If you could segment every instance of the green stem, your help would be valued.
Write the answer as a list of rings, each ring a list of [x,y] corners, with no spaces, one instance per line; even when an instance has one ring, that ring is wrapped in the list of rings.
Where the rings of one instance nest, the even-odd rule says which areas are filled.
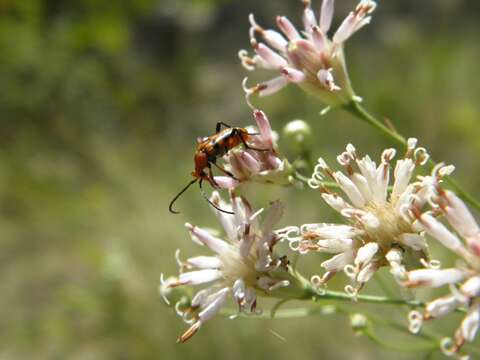
[[[380,338],[372,331],[374,330],[369,330],[362,333],[373,342],[378,345],[390,350],[402,352],[414,352],[431,351],[437,349],[437,344],[430,344],[423,346],[418,346],[412,347],[411,343],[408,346],[404,345],[391,344]]]
[[[407,145],[407,140],[403,136],[386,126],[379,120],[369,113],[359,102],[352,101],[343,107],[343,109],[364,122],[380,131],[383,135],[402,147],[406,149]],[[445,177],[446,182],[461,198],[478,211],[480,211],[480,202],[477,200],[460,186],[457,182],[450,177]],[[433,160],[429,160],[429,165],[433,168],[436,164]]]
[[[395,298],[383,297],[385,296],[365,295],[360,294],[355,297],[358,302],[373,304],[398,305],[405,305],[411,307],[411,308],[424,307],[425,304],[423,302],[416,300],[407,300]],[[327,290],[319,291],[312,287],[306,291],[306,295],[305,296],[310,298],[315,301],[322,300],[329,300],[348,301],[350,302],[354,301],[351,296],[343,292]]]
[[[314,308],[296,308],[280,310],[275,311],[275,316],[271,316],[273,315],[271,311],[267,311],[251,316],[244,313],[237,314],[243,318],[260,320],[263,319],[274,320],[287,319],[296,319],[318,315],[337,314],[349,315],[352,312],[336,307],[334,312],[327,311],[322,307],[316,307]],[[377,324],[382,326],[391,327],[396,330],[403,332],[409,335],[412,335],[405,327],[391,321],[379,318],[370,314],[366,316],[373,324]],[[387,344],[383,340],[378,338],[373,332],[373,330],[365,331],[365,335],[378,344],[390,349],[397,350],[404,347],[399,345]],[[233,309],[223,309],[220,313],[225,316],[230,316],[237,312]],[[438,339],[432,338],[433,337],[421,336],[427,341],[434,344],[439,343]],[[436,345],[431,345],[427,348],[416,348],[415,351],[428,350],[434,349]]]
[[[375,313],[375,314],[368,310],[362,309],[361,313],[367,316],[368,320],[374,324],[379,326],[388,327],[399,332],[403,333],[407,335],[412,335],[412,334],[405,325],[394,320],[389,317],[382,316]],[[335,305],[336,313],[346,315],[350,315],[359,309],[352,309],[341,306]],[[437,337],[431,335],[421,331],[421,333],[414,335],[428,341],[438,341]]]
[[[259,314],[252,315],[248,315],[242,312],[238,314],[240,317],[252,319],[270,319],[268,320],[277,319],[294,319],[299,318],[308,317],[312,315],[317,315],[322,313],[321,309],[317,308],[293,308],[291,309],[277,310],[273,318],[271,311],[265,311]],[[231,309],[222,309],[219,313],[225,316],[230,316],[237,313],[237,310]]]
[[[385,136],[393,140],[396,144],[401,146],[406,149],[407,145],[407,140],[401,135],[384,125],[381,121],[377,119],[363,108],[359,102],[352,101],[343,107],[344,111],[345,110],[357,118],[363,121],[369,125],[375,128],[379,131]]]
[[[331,300],[346,301],[350,302],[354,301],[351,296],[343,292],[322,289],[320,290],[314,287],[308,280],[304,279],[297,273],[296,275],[302,283],[304,292],[302,296],[298,299],[301,300],[310,299],[314,301],[325,300]],[[356,301],[364,303],[392,305],[405,305],[411,307],[411,308],[424,307],[424,303],[417,300],[409,300],[380,296],[360,294],[356,296]]]

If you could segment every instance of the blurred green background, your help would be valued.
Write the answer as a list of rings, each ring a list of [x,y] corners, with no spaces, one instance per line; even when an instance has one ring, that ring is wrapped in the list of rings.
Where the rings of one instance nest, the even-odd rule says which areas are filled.
[[[335,316],[290,320],[213,319],[188,344],[178,345],[174,340],[186,327],[159,298],[157,288],[159,273],[176,274],[174,251],[179,247],[185,256],[198,254],[199,248],[191,242],[183,224],[187,221],[204,226],[216,226],[215,220],[195,188],[177,202],[182,215],[168,214],[168,202],[189,179],[196,136],[211,135],[218,120],[244,127],[253,122],[239,83],[247,73],[238,65],[237,50],[248,47],[248,13],[253,11],[261,25],[273,26],[275,14],[285,14],[300,25],[301,1],[207,0],[0,0],[0,359],[230,359],[259,358],[392,359],[422,358],[426,353],[403,353],[382,349],[353,334],[346,317]],[[402,134],[418,137],[436,159],[457,165],[456,179],[479,196],[480,106],[480,84],[478,77],[480,22],[480,2],[471,0],[380,1],[372,23],[347,43],[346,55],[354,87],[372,113],[390,118]],[[332,159],[351,141],[361,152],[378,156],[389,143],[368,127],[340,111],[318,116],[323,106],[292,86],[273,97],[253,101],[268,114],[276,131],[294,117],[309,121],[314,130],[314,154]],[[282,225],[333,220],[333,215],[313,192],[260,186],[246,190],[258,208],[279,197],[288,204]],[[335,25],[357,4],[353,0],[337,1]],[[318,256],[310,254],[300,267],[309,275],[320,272]],[[454,314],[433,329],[450,335],[460,318]],[[387,331],[381,333],[392,342],[411,342]],[[438,257],[448,263],[454,260],[434,247]],[[380,294],[377,284],[371,283],[364,291]],[[369,309],[393,318],[391,309]],[[341,289],[344,278],[332,287]],[[397,319],[407,322],[401,313]]]

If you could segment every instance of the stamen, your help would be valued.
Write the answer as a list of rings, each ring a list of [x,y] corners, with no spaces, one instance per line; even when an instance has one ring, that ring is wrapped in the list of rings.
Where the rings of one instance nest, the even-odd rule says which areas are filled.
[[[354,266],[351,264],[349,264],[344,267],[344,272],[349,278],[354,279],[355,279],[358,272],[358,269]]]
[[[418,311],[411,311],[408,315],[409,326],[408,328],[410,332],[414,334],[418,334],[420,331],[422,327],[423,323],[423,315]]]
[[[200,328],[202,324],[201,321],[198,321],[192,325],[188,330],[177,339],[177,343],[178,342],[184,343],[196,334]]]
[[[441,339],[440,344],[440,348],[443,354],[445,354],[447,356],[451,356],[455,354],[458,350],[458,349],[454,342],[452,338],[444,337],[446,338]]]
[[[329,274],[328,273],[328,272],[322,277],[321,277],[317,275],[313,275],[310,279],[310,280],[312,284],[315,288],[320,296],[325,295],[326,293],[326,289],[324,288],[325,282],[325,275]]]
[[[344,291],[348,294],[346,295],[350,296],[355,302],[358,294],[358,290],[351,285],[346,285],[348,286],[345,286]]]
[[[251,71],[255,70],[256,65],[256,61],[251,57],[249,55],[247,50],[243,49],[238,52],[238,56],[240,60],[242,65],[246,70]]]
[[[414,157],[416,165],[421,165],[421,166],[425,165],[428,161],[430,156],[425,148],[421,147],[416,149],[415,149],[413,158]]]
[[[308,181],[308,185],[310,188],[315,190],[320,188],[321,186],[322,188],[322,182],[318,180],[317,179],[312,177]],[[314,174],[314,176],[317,176],[319,174]]]
[[[181,261],[180,256],[180,249],[177,249],[175,252],[175,259],[181,271],[184,267],[185,266],[184,262]]]

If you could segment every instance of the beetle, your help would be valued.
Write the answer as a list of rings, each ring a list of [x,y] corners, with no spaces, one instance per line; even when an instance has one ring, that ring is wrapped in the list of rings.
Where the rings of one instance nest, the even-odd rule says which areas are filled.
[[[220,208],[210,201],[203,190],[202,185],[204,180],[209,182],[212,187],[218,188],[218,184],[214,180],[212,169],[212,165],[228,176],[236,179],[233,174],[217,164],[217,160],[228,153],[231,150],[241,145],[248,149],[259,151],[267,151],[271,149],[260,149],[252,147],[247,143],[251,137],[259,133],[249,133],[246,128],[237,127],[233,127],[223,122],[216,123],[216,130],[214,135],[197,139],[197,146],[194,157],[194,162],[195,166],[194,170],[191,174],[194,178],[174,197],[169,206],[169,211],[174,214],[180,214],[172,208],[177,199],[192,185],[198,181],[200,190],[203,196],[207,201],[211,205],[216,209],[222,212],[230,214],[234,214],[233,212],[227,211]],[[222,125],[224,128],[222,131]],[[208,174],[206,171],[208,168]]]

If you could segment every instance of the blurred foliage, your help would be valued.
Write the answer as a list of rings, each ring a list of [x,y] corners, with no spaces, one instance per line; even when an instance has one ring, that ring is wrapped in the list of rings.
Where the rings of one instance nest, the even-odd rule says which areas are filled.
[[[260,22],[272,26],[274,15],[283,13],[300,22],[300,1],[176,0],[0,0],[0,267],[1,271],[0,292],[0,359],[98,359],[219,358],[240,359],[245,357],[286,359],[296,357],[350,358],[361,359],[410,358],[411,354],[386,352],[370,345],[365,338],[354,337],[347,318],[333,317],[296,320],[212,320],[189,344],[177,345],[175,339],[185,326],[160,300],[156,291],[160,272],[176,273],[173,251],[179,246],[188,255],[196,253],[182,225],[186,221],[209,226],[216,225],[201,197],[193,189],[178,202],[183,215],[174,216],[167,213],[168,201],[189,178],[195,136],[211,134],[217,120],[244,126],[252,122],[239,82],[246,75],[237,62],[236,51],[248,45],[246,15],[253,10]],[[350,40],[347,49],[349,68],[356,89],[372,112],[389,118],[402,133],[418,137],[437,159],[456,164],[458,180],[475,193],[480,187],[478,153],[480,83],[476,79],[480,49],[478,45],[480,2],[464,0],[381,1],[370,26]],[[291,87],[275,96],[255,101],[267,113],[278,131],[294,117],[309,121],[313,130],[314,153],[331,159],[352,140],[360,151],[378,154],[389,143],[342,112],[332,112],[320,118],[321,105]],[[286,201],[288,208],[284,225],[332,219],[333,215],[307,192],[265,187],[249,189],[259,207],[275,197]],[[301,264],[309,275],[319,271],[318,257],[310,256]],[[337,24],[356,1],[337,1]],[[455,315],[443,324],[443,332],[452,333]],[[447,263],[452,260],[434,246],[435,253]],[[379,291],[372,283],[365,291]]]

